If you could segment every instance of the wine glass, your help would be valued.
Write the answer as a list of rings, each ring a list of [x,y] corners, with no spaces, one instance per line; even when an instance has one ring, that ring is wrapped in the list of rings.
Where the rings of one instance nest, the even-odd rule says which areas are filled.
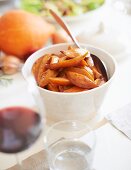
[[[45,123],[44,114],[45,113],[43,103],[42,101],[34,79],[32,75],[29,76],[27,81],[25,81],[22,75],[23,74],[20,74],[16,76],[18,78],[13,80],[8,88],[3,88],[1,92],[0,91],[1,96],[0,109],[0,152],[8,154],[15,154],[18,162],[17,162],[22,168],[22,165],[17,156],[18,153],[27,149],[33,145],[38,139],[41,136],[44,124]]]
[[[93,160],[95,148],[96,141],[95,134],[86,124],[80,121],[76,120],[64,120],[66,121],[61,121],[56,123],[50,127],[49,127],[45,136],[46,149],[48,157],[48,161],[50,169],[51,170],[92,170],[93,166]]]

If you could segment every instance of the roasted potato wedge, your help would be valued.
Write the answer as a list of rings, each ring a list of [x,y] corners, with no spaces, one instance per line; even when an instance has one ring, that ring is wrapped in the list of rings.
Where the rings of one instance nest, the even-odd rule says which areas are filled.
[[[53,70],[55,70],[56,69],[69,67],[78,66],[80,64],[81,60],[83,60],[86,56],[86,54],[82,56],[79,56],[75,58],[69,60],[65,60],[58,63],[51,64],[51,63],[46,67]]]
[[[69,58],[74,58],[85,55],[86,54],[85,58],[86,57],[89,57],[90,54],[89,51],[85,50],[87,49],[84,49],[80,48],[82,49],[78,48],[71,48],[65,51],[62,51],[60,52]]]
[[[65,60],[66,60],[67,57],[65,56],[63,56],[59,58],[59,62],[61,62]]]
[[[67,73],[66,73],[68,78],[72,83],[73,84],[76,86],[83,88],[90,89],[98,87],[97,83],[96,85],[95,82],[92,81],[86,76],[75,72],[67,71]]]
[[[40,82],[43,76],[43,74],[46,70],[46,65],[48,62],[51,56],[51,55],[48,54],[44,56],[43,55],[42,59],[41,63],[40,63],[37,76],[38,82]]]
[[[79,92],[84,91],[89,89],[86,89],[82,88],[75,86],[72,87],[63,91],[64,92],[68,93],[73,92]]]
[[[97,72],[99,72],[102,76],[100,77],[103,77],[106,82],[108,79],[107,74],[105,68],[105,66],[104,68],[102,63],[101,65],[101,61],[96,57],[94,56],[96,55],[91,54],[92,58],[94,62],[94,66]]]
[[[38,73],[41,62],[43,58],[44,57],[41,57],[37,60],[36,61],[33,66],[32,69],[32,71],[35,77],[35,78],[37,82]]]
[[[87,62],[83,59],[82,61],[81,59],[80,66],[84,66],[82,67],[87,66],[88,66]]]
[[[90,67],[86,66],[84,66],[84,69],[92,75],[93,78],[94,76],[93,71]]]
[[[99,79],[102,78],[102,74],[99,72],[98,71],[95,66],[93,67],[92,68],[94,75],[95,79]]]
[[[49,83],[49,79],[52,77],[56,77],[57,73],[56,71],[48,69],[48,70],[44,72],[40,80],[39,82],[38,80],[38,84],[40,87],[44,87]]]
[[[86,76],[91,80],[94,81],[94,77],[90,74],[91,73],[86,70],[87,69],[75,67],[70,67],[72,68],[68,68],[67,71],[75,72]]]
[[[51,77],[50,79],[49,77],[49,82],[57,85],[71,85],[72,84],[69,79],[60,77],[54,77],[56,78]]]
[[[59,57],[55,55],[52,55],[50,61],[51,64],[56,63],[60,62],[59,61]]]
[[[64,92],[64,91],[69,89],[73,87],[73,85],[69,85],[63,86],[64,85],[59,85],[58,87],[60,92]]]
[[[92,68],[94,66],[94,62],[91,56],[90,56],[86,58],[87,66]]]
[[[52,83],[48,83],[47,88],[48,90],[58,92],[59,91],[58,86]]]
[[[105,82],[104,78],[100,79],[96,79],[95,82],[98,86],[100,86],[104,84],[105,84],[106,80]]]

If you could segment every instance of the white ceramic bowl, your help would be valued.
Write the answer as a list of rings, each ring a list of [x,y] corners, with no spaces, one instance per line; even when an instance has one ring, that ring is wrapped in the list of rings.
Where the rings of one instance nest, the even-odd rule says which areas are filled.
[[[102,104],[107,91],[111,84],[115,76],[116,68],[116,63],[113,57],[108,53],[101,49],[85,44],[81,44],[81,47],[88,49],[91,53],[99,57],[105,64],[107,68],[108,72],[109,80],[103,85],[94,89],[87,91],[72,93],[67,93],[55,92],[51,91],[38,87],[39,90],[42,97],[45,102],[46,112],[47,118],[50,120],[56,121],[61,120],[69,120],[73,119],[78,120],[83,120],[87,121],[95,117],[99,110]],[[23,67],[22,71],[25,78],[26,79],[28,79],[29,75],[32,74],[31,70],[33,65],[36,60],[45,54],[50,53],[58,53],[62,50],[66,50],[69,45],[72,45],[68,43],[69,44],[60,44],[49,46],[38,51],[33,54],[28,58]]]

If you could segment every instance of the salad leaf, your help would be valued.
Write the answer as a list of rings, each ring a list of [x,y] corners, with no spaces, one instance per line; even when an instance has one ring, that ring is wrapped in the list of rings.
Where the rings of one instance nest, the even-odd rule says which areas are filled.
[[[97,9],[100,5],[100,4],[92,2],[88,4],[88,8],[91,10]]]
[[[42,9],[42,1],[40,0],[21,0],[21,7],[26,10],[33,13],[39,14]]]

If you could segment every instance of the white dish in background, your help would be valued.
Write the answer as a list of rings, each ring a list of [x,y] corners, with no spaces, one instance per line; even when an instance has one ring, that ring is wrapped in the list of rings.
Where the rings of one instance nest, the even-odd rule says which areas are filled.
[[[116,63],[111,55],[101,49],[85,44],[81,44],[82,47],[87,49],[93,54],[99,57],[105,64],[107,68],[110,79],[103,85],[94,89],[86,91],[73,93],[68,93],[54,92],[38,87],[41,95],[45,104],[47,115],[48,120],[56,121],[61,120],[72,120],[70,119],[86,121],[93,119],[97,115],[100,108],[102,104],[107,91],[110,86],[112,81],[114,80],[116,69]],[[49,53],[53,53],[57,54],[58,53],[62,50],[66,50],[67,49],[69,45],[74,45],[70,43],[66,43],[68,44],[59,44],[51,46],[49,46],[38,51],[31,55],[26,61],[22,70],[23,74],[26,80],[32,73],[32,67],[35,61],[39,58],[45,54]]]
[[[78,35],[79,34],[84,30],[86,29],[87,32],[92,30],[96,31],[98,26],[99,26],[99,24],[101,20],[103,13],[104,10],[106,5],[106,0],[105,1],[105,3],[96,9],[89,11],[81,15],[77,16],[66,16],[62,17],[66,23],[67,23],[74,35]],[[45,20],[53,24],[54,24],[59,27],[55,20],[53,18],[49,17],[44,17]]]
[[[74,35],[78,35],[80,33],[86,28],[87,31],[90,30],[88,31],[92,30],[96,30],[96,27],[97,29],[99,23],[100,23],[102,15],[103,15],[103,11],[105,8],[106,4],[106,0],[105,0],[104,4],[103,4],[99,7],[97,9],[91,10],[78,16],[66,16],[62,17],[64,20],[69,26],[73,32]],[[58,27],[58,25],[55,20],[51,17],[43,17],[44,19],[50,23],[56,25],[54,26]],[[15,3],[16,8],[21,8],[20,5],[20,0],[16,0]]]

